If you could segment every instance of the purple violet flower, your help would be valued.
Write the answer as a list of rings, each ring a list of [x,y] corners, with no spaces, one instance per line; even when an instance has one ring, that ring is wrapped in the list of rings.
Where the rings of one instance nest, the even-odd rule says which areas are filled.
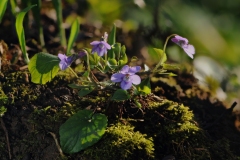
[[[87,53],[86,52],[82,50],[82,52],[81,50],[78,54],[78,58],[80,58],[84,57]]]
[[[70,66],[74,59],[74,57],[72,56],[68,57],[64,54],[59,53],[58,56],[61,61],[60,60],[59,66],[61,70],[63,70],[67,69],[68,66]]]
[[[108,52],[106,51],[111,49],[111,47],[107,42],[103,41],[94,41],[90,43],[93,47],[92,49],[92,53],[97,52],[98,55],[101,56],[102,56]]]
[[[108,34],[105,32],[103,37],[102,37],[101,41],[94,41],[90,43],[93,47],[92,52],[92,53],[97,52],[98,55],[101,56],[102,56],[108,52],[106,51],[111,49],[111,47],[107,42]]]
[[[188,44],[188,40],[187,39],[177,35],[175,37],[171,39],[171,40],[182,48],[187,54],[187,55],[193,59],[193,55],[195,54],[195,49],[193,45]]]
[[[129,67],[128,65],[125,65],[120,71],[119,73],[116,73],[111,76],[111,81],[116,82],[121,82],[121,84],[120,85],[123,90],[127,90],[131,88],[133,83],[134,84],[137,85],[141,83],[141,80],[139,76],[134,73],[140,72],[141,68],[140,66]]]

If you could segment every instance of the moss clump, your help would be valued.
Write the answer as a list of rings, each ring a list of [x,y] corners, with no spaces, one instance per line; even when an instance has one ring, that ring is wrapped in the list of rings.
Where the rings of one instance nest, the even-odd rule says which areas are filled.
[[[151,102],[147,110],[145,111],[144,120],[141,124],[134,124],[137,125],[136,129],[142,131],[140,132],[145,133],[154,138],[155,156],[157,159],[161,159],[167,155],[172,155],[179,159],[190,159],[199,158],[199,156],[204,156],[204,158],[209,158],[209,154],[208,151],[205,151],[205,146],[201,142],[203,141],[204,137],[202,130],[198,127],[196,122],[195,122],[193,113],[189,108],[181,104],[167,100],[161,102]],[[196,153],[195,148],[204,148]]]
[[[162,102],[164,103],[159,104],[156,106],[151,106],[152,108],[156,107],[158,108],[154,111],[157,115],[155,116],[159,116],[163,119],[159,119],[161,124],[161,131],[157,132],[161,134],[166,134],[167,132],[167,137],[163,138],[165,139],[169,139],[173,140],[178,143],[183,141],[185,139],[189,138],[190,135],[194,135],[196,132],[200,130],[193,118],[194,118],[193,112],[188,109],[190,108],[183,105],[184,104],[179,104],[175,102],[167,101]]]
[[[141,134],[139,131],[135,132],[133,127],[129,125],[126,125],[119,123],[116,124],[111,126],[107,129],[105,134],[103,137],[98,143],[91,147],[85,150],[83,154],[84,157],[91,157],[87,159],[102,160],[102,159],[106,160],[121,159],[127,160],[128,158],[129,160],[136,159],[140,160],[143,159],[153,159],[154,157],[154,146],[152,138],[148,138],[145,134]]]
[[[194,159],[198,160],[215,159],[223,160],[228,159],[238,159],[232,152],[229,145],[230,141],[227,139],[219,139],[217,140],[210,137],[208,132],[201,128],[189,107],[183,105],[172,101],[166,100],[161,101],[163,102],[150,102],[148,107],[145,111],[144,118],[144,122],[133,122],[136,130],[138,130],[142,133],[144,133],[153,138],[154,142],[155,154],[155,159],[161,159],[167,155],[171,155],[180,160],[190,160]]]

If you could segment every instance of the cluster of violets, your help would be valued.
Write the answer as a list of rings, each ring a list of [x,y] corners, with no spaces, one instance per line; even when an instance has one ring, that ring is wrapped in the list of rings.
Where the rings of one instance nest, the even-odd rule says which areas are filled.
[[[141,79],[136,73],[140,71],[142,67],[138,66],[132,66],[125,65],[118,73],[114,73],[111,77],[111,81],[113,82],[120,83],[120,87],[124,90],[127,90],[131,88],[133,84],[137,85],[141,83]],[[111,49],[111,46],[107,43],[107,39],[108,35],[106,32],[100,41],[94,41],[89,44],[93,46],[91,53],[96,53],[101,57],[108,53],[106,52]],[[175,36],[171,40],[182,48],[187,54],[187,55],[193,59],[193,55],[195,54],[195,49],[193,45],[189,44],[187,39],[178,35],[173,35]],[[82,57],[86,55],[86,53],[84,52],[80,52],[77,56],[75,55],[67,56],[64,54],[59,53],[58,56],[60,60],[59,66],[61,70],[64,70],[68,68],[71,64],[73,62],[77,59]]]

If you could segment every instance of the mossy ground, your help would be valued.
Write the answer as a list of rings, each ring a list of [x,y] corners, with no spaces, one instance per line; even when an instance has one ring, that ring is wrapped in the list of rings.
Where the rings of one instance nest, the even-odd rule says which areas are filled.
[[[140,109],[130,100],[123,102],[108,102],[110,94],[108,93],[100,94],[96,92],[82,98],[78,97],[77,91],[67,87],[67,84],[74,82],[74,78],[66,74],[61,74],[45,85],[37,85],[30,82],[30,74],[26,71],[16,71],[3,57],[3,61],[1,81],[1,95],[0,97],[1,113],[5,115],[1,118],[2,129],[0,132],[0,153],[2,159],[10,159],[10,154],[12,159],[78,159],[117,159],[121,160],[132,159],[158,159],[160,160],[169,156],[184,160],[189,159],[204,160],[209,159],[213,160],[240,159],[240,134],[233,125],[235,118],[230,111],[226,109],[222,103],[217,100],[214,102],[210,101],[211,97],[210,93],[199,88],[194,77],[190,74],[186,73],[179,73],[178,77],[168,79],[156,77],[152,79],[152,88],[153,94],[146,96],[139,96],[138,99],[142,106]],[[69,117],[81,109],[96,109],[96,111],[105,113],[108,117],[109,124],[105,134],[99,142],[92,146],[78,153],[61,157],[51,133],[55,133],[58,140],[59,136],[58,133],[60,125],[64,123]],[[4,107],[8,110],[4,114]],[[7,134],[9,141],[5,140]]]
[[[137,108],[131,101],[121,102],[111,102],[107,105],[106,101],[109,97],[100,97],[95,94],[83,98],[79,98],[76,91],[65,86],[72,81],[61,76],[58,76],[51,82],[46,85],[39,85],[33,84],[25,79],[24,75],[29,73],[20,71],[5,74],[5,78],[2,82],[2,88],[1,97],[7,97],[7,101],[0,101],[7,110],[2,119],[5,124],[8,133],[12,159],[62,159],[57,148],[54,140],[50,133],[55,133],[58,139],[58,133],[59,127],[68,118],[79,110],[84,108],[93,109],[97,106],[98,112],[105,112],[109,118],[109,123],[106,133],[100,141],[85,150],[73,155],[66,155],[65,159],[155,159],[160,160],[169,155],[182,160],[189,159],[204,160],[209,159],[213,160],[240,159],[240,134],[234,127],[234,117],[231,112],[225,109],[224,105],[219,101],[211,102],[209,93],[200,89],[197,85],[194,78],[188,74],[180,74],[174,80],[178,85],[171,85],[159,80],[154,80],[152,83],[154,94],[138,98],[142,104],[142,108]],[[5,136],[6,134],[2,128],[0,131],[0,153],[3,159],[9,159],[7,143]],[[182,83],[179,79],[192,79],[191,84]]]

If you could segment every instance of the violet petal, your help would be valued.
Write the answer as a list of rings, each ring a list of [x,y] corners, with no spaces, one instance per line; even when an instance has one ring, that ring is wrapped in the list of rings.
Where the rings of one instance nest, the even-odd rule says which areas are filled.
[[[140,71],[141,69],[141,67],[139,66],[134,66],[129,68],[129,72],[127,72],[131,75],[132,75]]]
[[[193,59],[193,54],[195,54],[195,49],[193,45],[186,45],[188,46],[183,48],[184,50],[187,54],[187,55]]]
[[[131,88],[132,84],[132,82],[130,81],[126,82],[128,81],[122,81],[121,83],[121,87],[123,90],[127,90]]]
[[[120,73],[124,74],[128,74],[129,70],[129,66],[127,65],[123,66],[123,67],[120,71]]]
[[[133,84],[137,85],[141,83],[141,78],[137,75],[131,75],[130,78],[132,80],[130,80]]]
[[[118,73],[116,73],[111,76],[111,81],[116,82],[121,82],[123,80],[124,74]]]

